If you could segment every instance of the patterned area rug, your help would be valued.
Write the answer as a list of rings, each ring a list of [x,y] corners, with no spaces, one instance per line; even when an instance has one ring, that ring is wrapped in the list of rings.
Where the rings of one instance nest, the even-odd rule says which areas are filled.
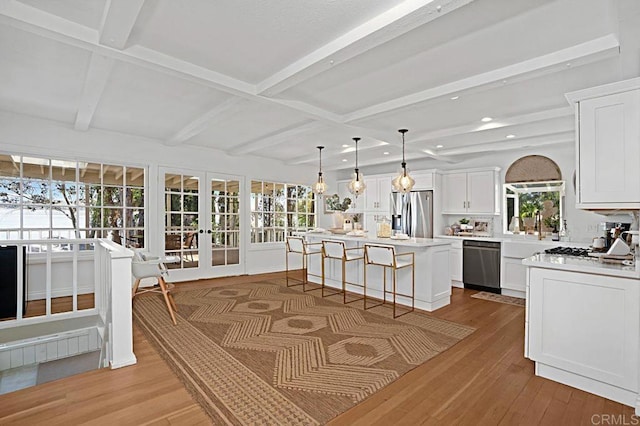
[[[173,326],[160,295],[148,295],[137,298],[134,304],[134,317],[149,339],[216,424],[286,424],[309,425],[325,423],[395,380],[405,373],[449,348],[472,333],[475,329],[414,312],[392,320],[390,307],[375,308],[381,315],[352,306],[362,302],[346,305],[311,295],[318,292],[302,293],[282,285],[284,280],[270,280],[209,289],[174,292],[178,310],[178,326]]]
[[[514,297],[496,294],[487,292],[478,292],[470,297],[486,300],[507,304],[519,306],[524,307],[525,305],[525,299]]]

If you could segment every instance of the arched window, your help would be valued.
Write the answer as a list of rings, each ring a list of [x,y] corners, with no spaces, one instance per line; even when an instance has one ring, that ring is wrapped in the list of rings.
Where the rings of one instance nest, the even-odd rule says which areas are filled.
[[[516,160],[505,173],[503,233],[519,233],[524,232],[534,234],[559,230],[563,227],[563,199],[565,186],[560,169],[554,161],[546,157],[537,155],[531,155]],[[535,218],[539,211],[542,218],[542,224],[536,224]]]

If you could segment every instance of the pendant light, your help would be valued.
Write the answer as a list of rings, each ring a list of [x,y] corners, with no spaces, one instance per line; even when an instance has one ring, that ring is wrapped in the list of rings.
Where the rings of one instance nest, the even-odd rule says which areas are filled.
[[[414,185],[415,181],[409,174],[407,170],[405,158],[405,133],[408,132],[408,129],[401,129],[397,130],[402,134],[402,158],[401,169],[398,175],[392,182],[393,189],[398,192],[405,193],[410,192]]]
[[[352,138],[355,142],[356,147],[355,148],[356,157],[355,170],[352,176],[352,179],[348,186],[348,191],[356,197],[356,198],[363,193],[366,187],[364,180],[363,175],[359,170],[358,165],[358,141],[362,138],[356,137]]]
[[[324,181],[322,170],[322,155],[321,153],[325,146],[317,146],[319,153],[319,166],[318,179],[314,184],[312,188],[313,192],[319,196],[321,196],[326,191],[327,187],[326,183]]]

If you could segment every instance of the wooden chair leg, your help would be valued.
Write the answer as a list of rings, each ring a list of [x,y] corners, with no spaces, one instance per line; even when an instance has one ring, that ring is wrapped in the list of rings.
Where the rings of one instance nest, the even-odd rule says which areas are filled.
[[[170,295],[169,291],[168,291],[166,283],[162,277],[158,277],[158,281],[162,291],[167,307],[173,323],[174,325],[178,325],[175,317],[173,308],[171,304]]]
[[[138,290],[139,285],[141,280],[137,278],[132,289],[132,296],[131,294],[132,299],[134,298]]]
[[[174,312],[178,312],[177,307],[175,303],[175,301],[171,292],[169,290],[168,293],[169,300],[172,306]]]

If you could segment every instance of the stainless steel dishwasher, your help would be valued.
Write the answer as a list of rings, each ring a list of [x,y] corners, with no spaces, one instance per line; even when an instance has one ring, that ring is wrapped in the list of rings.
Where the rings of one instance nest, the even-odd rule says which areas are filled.
[[[472,240],[463,240],[463,280],[465,288],[482,290],[500,294],[500,272],[501,250],[500,242],[496,242]]]

